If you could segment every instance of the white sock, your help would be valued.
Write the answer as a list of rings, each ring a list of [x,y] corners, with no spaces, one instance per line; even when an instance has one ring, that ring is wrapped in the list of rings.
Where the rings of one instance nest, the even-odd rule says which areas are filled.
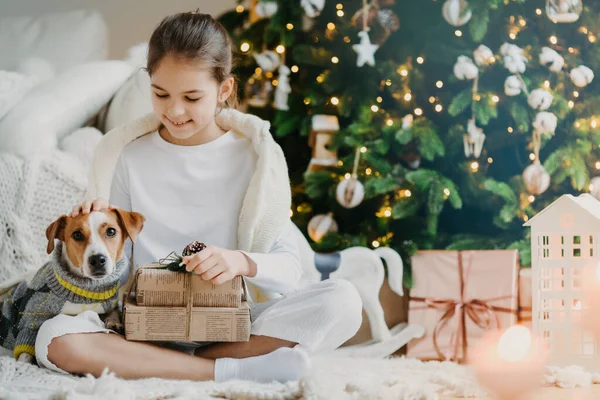
[[[306,373],[311,363],[308,354],[300,348],[297,347],[293,348],[281,348],[265,355],[240,359],[228,358],[223,358],[215,360],[215,368],[214,373],[216,382],[221,382],[235,379],[256,381],[259,382],[268,382],[275,381],[284,382],[298,380]]]

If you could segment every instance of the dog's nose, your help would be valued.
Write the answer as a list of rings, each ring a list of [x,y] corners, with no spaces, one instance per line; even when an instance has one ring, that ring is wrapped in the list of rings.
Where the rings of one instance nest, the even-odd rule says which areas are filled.
[[[105,256],[101,254],[96,254],[89,257],[89,263],[91,266],[93,270],[99,270],[104,269],[106,262],[107,261]]]

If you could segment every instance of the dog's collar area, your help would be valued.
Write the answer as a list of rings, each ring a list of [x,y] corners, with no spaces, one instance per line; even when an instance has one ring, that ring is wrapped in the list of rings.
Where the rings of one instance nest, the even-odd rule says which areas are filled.
[[[65,289],[76,295],[92,300],[103,301],[111,298],[115,295],[118,290],[119,286],[119,281],[111,288],[107,290],[101,292],[88,290],[77,286],[61,278],[57,271],[53,269],[54,276],[57,282]]]
[[[52,259],[48,262],[46,279],[48,285],[53,292],[71,301],[80,302],[101,302],[113,299],[117,296],[122,276],[126,271],[128,264],[128,259],[124,257],[116,263],[114,272],[101,279],[84,278],[76,275],[69,271],[67,267],[62,264],[61,255],[63,248],[62,243],[58,243],[58,245],[55,249]]]

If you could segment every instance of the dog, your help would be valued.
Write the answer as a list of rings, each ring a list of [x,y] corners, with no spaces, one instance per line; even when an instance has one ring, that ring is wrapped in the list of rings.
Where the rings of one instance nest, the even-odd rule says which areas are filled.
[[[87,310],[91,310],[105,317],[104,322],[108,329],[119,330],[123,328],[117,306],[130,281],[130,265],[124,253],[124,246],[128,237],[134,243],[143,228],[145,218],[142,214],[114,208],[73,217],[64,214],[46,228],[47,254],[52,254],[51,260],[39,269],[32,278],[17,284],[4,296],[0,311],[0,346],[12,350],[16,360],[32,363],[35,357],[35,338],[39,329],[43,322],[59,314],[76,315]],[[55,239],[60,242],[55,246]],[[127,284],[122,283],[127,277]]]

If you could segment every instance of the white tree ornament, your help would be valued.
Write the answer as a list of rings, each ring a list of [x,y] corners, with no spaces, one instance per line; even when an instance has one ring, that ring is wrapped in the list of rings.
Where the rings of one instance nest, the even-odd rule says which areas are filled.
[[[463,135],[464,152],[466,157],[475,156],[473,157],[478,158],[481,154],[486,137],[482,129],[476,126],[474,119],[469,119],[467,127],[467,134]]]
[[[333,218],[332,212],[327,214],[320,214],[316,215],[309,221],[308,228],[308,232],[309,236],[312,240],[319,243],[326,234],[338,231],[338,226],[336,222]]]
[[[303,8],[307,16],[311,18],[314,18],[320,15],[323,9],[325,4],[325,0],[301,0],[300,4]]]
[[[278,83],[275,90],[274,98],[275,108],[279,110],[285,111],[289,110],[288,101],[288,96],[291,91],[291,87],[289,81],[290,69],[285,64],[279,65]]]
[[[266,50],[261,53],[253,55],[257,63],[261,69],[265,72],[271,72],[275,70],[279,66],[281,62],[279,55],[275,52],[271,50]]]
[[[404,116],[402,120],[402,129],[409,129],[411,128],[413,124],[414,118],[412,114],[408,114]]]
[[[524,54],[523,50],[514,44],[504,43],[500,49],[501,54],[503,57],[503,61],[505,68],[509,70],[513,74],[525,72],[528,59]]]
[[[466,0],[446,0],[442,8],[442,14],[445,20],[451,25],[456,27],[461,26],[469,22],[472,16],[472,13]]]
[[[353,208],[357,206],[362,203],[365,194],[364,187],[360,181],[355,177],[353,176],[348,178],[341,181],[338,185],[336,191],[336,199],[341,206],[348,209]]]
[[[542,134],[547,134],[554,135],[557,125],[557,119],[556,115],[550,112],[542,111],[537,114],[535,119],[532,124],[536,131]]]
[[[584,87],[591,83],[594,78],[594,74],[592,70],[586,66],[582,65],[571,70],[570,75],[571,80],[576,86],[580,87]]]
[[[549,19],[555,23],[571,23],[577,21],[581,14],[583,7],[583,0],[546,0],[546,12]]]
[[[523,173],[523,179],[527,190],[530,194],[535,195],[539,195],[545,192],[548,188],[550,184],[550,176],[538,159],[536,157],[536,161],[525,169]]]
[[[507,96],[515,96],[520,94],[521,92],[526,90],[525,86],[521,80],[515,75],[510,75],[512,76],[507,77],[504,84],[504,91]]]
[[[473,58],[475,62],[478,66],[485,66],[489,65],[493,62],[494,58],[494,54],[490,48],[484,45],[480,45],[473,53]]]
[[[273,16],[277,11],[278,10],[278,6],[277,2],[273,1],[259,1],[255,8],[255,11],[258,16],[262,18],[269,18]]]
[[[544,89],[534,89],[528,96],[528,103],[532,109],[542,111],[547,109],[551,106],[553,99],[553,95],[548,91]]]
[[[548,67],[550,71],[556,72],[560,72],[564,66],[565,61],[563,57],[558,53],[554,50],[548,47],[543,47],[541,52],[539,56],[539,60],[540,64]]]
[[[375,62],[374,55],[377,50],[379,46],[371,43],[369,36],[367,31],[363,30],[358,33],[358,35],[361,39],[359,44],[352,45],[354,51],[358,54],[357,61],[357,67],[362,67],[365,63],[371,66],[375,66]]]
[[[453,71],[456,77],[461,80],[472,80],[478,77],[479,70],[475,64],[474,64],[472,59],[467,56],[459,56],[456,63],[455,63]]]

